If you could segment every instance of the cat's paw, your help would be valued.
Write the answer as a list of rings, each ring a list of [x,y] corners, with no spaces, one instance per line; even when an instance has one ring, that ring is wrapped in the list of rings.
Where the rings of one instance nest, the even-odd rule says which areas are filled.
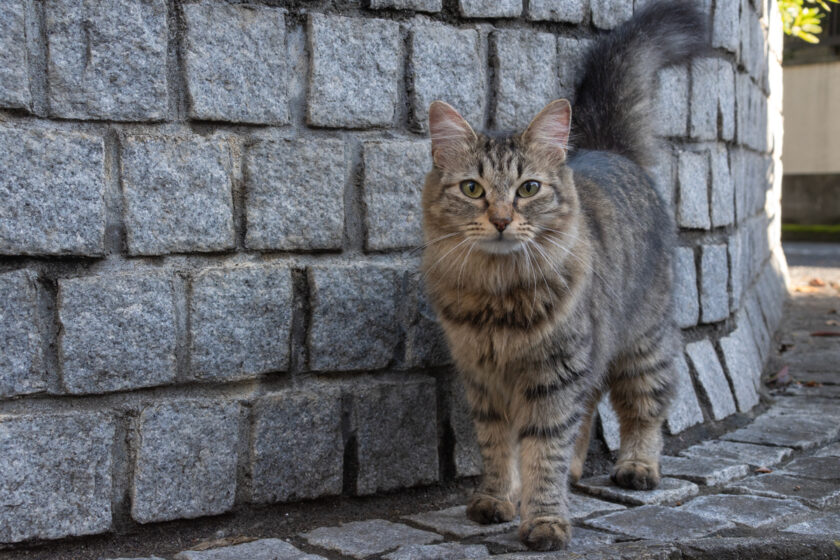
[[[474,494],[467,505],[466,514],[469,519],[480,524],[492,524],[510,521],[515,517],[515,507],[513,503],[508,500],[503,500],[484,494]]]
[[[569,470],[568,478],[571,483],[576,483],[580,480],[583,471],[584,461],[574,457],[571,462]]]
[[[565,549],[571,537],[571,527],[569,521],[563,518],[554,516],[544,516],[525,521],[519,526],[519,540],[531,550],[542,551],[552,551]]]
[[[651,490],[657,487],[660,481],[659,469],[657,463],[652,461],[634,460],[627,460],[616,463],[611,473],[611,480],[620,487],[637,490]]]

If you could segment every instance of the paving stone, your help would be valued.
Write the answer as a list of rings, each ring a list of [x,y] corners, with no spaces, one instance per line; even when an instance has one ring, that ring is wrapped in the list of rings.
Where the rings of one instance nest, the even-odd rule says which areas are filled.
[[[728,382],[719,362],[713,346],[707,339],[693,343],[687,344],[685,350],[697,374],[697,378],[710,402],[714,419],[718,420],[726,417],[736,412],[735,402],[730,391]]]
[[[233,505],[236,487],[237,455],[236,451],[239,427],[239,406],[231,402],[203,400],[183,400],[146,407],[139,417],[139,443],[133,479],[131,516],[134,520],[143,523],[220,514],[230,510]]]
[[[792,498],[818,508],[832,507],[840,504],[840,488],[835,481],[828,481],[802,478],[788,475],[784,473],[770,473],[748,478],[731,484],[725,487],[725,491],[741,494],[751,494],[776,498]]]
[[[557,21],[571,23],[581,23],[586,16],[588,11],[588,0],[570,0],[562,2],[557,2],[554,0],[530,0],[527,16],[529,20],[536,21]]]
[[[660,461],[661,472],[663,476],[671,476],[688,480],[700,484],[709,486],[721,484],[748,475],[749,471],[747,464],[716,458],[679,457],[663,456]]]
[[[717,58],[694,58],[691,64],[691,86],[690,137],[702,140],[713,140],[717,139],[718,111],[718,100],[715,94],[718,77],[718,69]]]
[[[626,507],[622,505],[574,493],[568,493],[568,503],[569,515],[571,520],[579,520],[587,517],[595,513],[624,510]]]
[[[254,404],[252,440],[252,500],[258,502],[291,501],[340,494],[342,490],[344,445],[342,431],[341,393],[326,387],[307,387],[283,391],[260,399]]]
[[[756,528],[772,525],[789,518],[808,513],[810,510],[795,500],[784,500],[758,496],[736,495],[708,495],[695,498],[680,508],[680,510],[694,513],[706,518],[714,519],[720,521],[727,521]]]
[[[449,385],[450,421],[455,441],[454,450],[454,458],[456,474],[460,477],[480,475],[483,471],[483,461],[474,428],[474,423],[469,413],[469,409],[462,380],[455,375]]]
[[[393,122],[398,98],[399,78],[402,57],[399,25],[392,21],[311,14],[308,24],[308,33],[310,53],[310,68],[307,109],[307,122],[311,125],[329,127],[360,127],[389,125]]]
[[[815,457],[840,457],[840,443],[835,443],[819,450],[815,453]]]
[[[707,187],[709,172],[709,157],[707,152],[696,152],[684,151],[679,153],[678,159],[679,197],[677,219],[679,227],[694,229],[707,229],[711,228],[709,204],[707,193]]]
[[[97,393],[165,384],[174,381],[176,371],[176,344],[174,290],[172,280],[161,273],[139,273],[65,279],[59,280],[58,313],[62,331],[59,341],[59,356],[64,384],[70,393]]]
[[[27,6],[24,0],[8,0],[0,5],[0,107],[29,109],[31,105],[31,99],[27,58],[26,31],[27,23],[26,10]]]
[[[633,13],[633,0],[590,0],[593,24],[600,29],[611,29],[630,18]]]
[[[582,480],[575,485],[590,494],[632,505],[644,505],[670,503],[681,501],[698,493],[699,489],[697,485],[688,481],[665,477],[661,479],[659,486],[653,490],[628,490],[614,485],[607,474]]]
[[[522,0],[458,0],[460,12],[462,16],[467,17],[507,18],[518,17],[522,11]]]
[[[167,74],[168,27],[166,0],[152,0],[141,2],[130,0],[48,0],[44,5],[48,58],[47,74],[50,112],[54,116],[73,119],[93,118],[123,121],[163,120],[168,113]]]
[[[573,101],[575,89],[582,80],[586,55],[592,44],[593,40],[567,37],[557,37],[558,57],[558,78],[560,89],[558,95],[569,99]],[[564,2],[562,6],[569,6],[570,2]],[[533,0],[530,5],[533,9],[534,4]]]
[[[245,159],[246,175],[246,218],[247,224],[245,242],[248,248],[265,250],[338,249],[342,246],[344,227],[344,190],[346,167],[343,141],[338,140],[297,140],[263,141],[249,149]]]
[[[410,100],[414,128],[423,131],[428,131],[428,108],[432,101],[440,99],[455,107],[465,119],[478,128],[483,125],[485,101],[485,65],[481,56],[478,32],[474,29],[459,29],[437,24],[415,25],[411,32],[411,52],[409,77],[412,94]]]
[[[840,479],[840,457],[826,456],[828,457],[801,457],[784,466],[784,472],[800,477],[824,480],[835,480]]]
[[[730,282],[731,309],[736,310],[735,315],[736,323],[739,327],[744,325],[751,338],[753,335],[745,311],[741,304],[745,285],[746,268],[747,255],[746,257],[742,232],[736,232],[728,238],[727,242],[729,254],[730,270]],[[753,346],[755,346],[753,337]]]
[[[127,250],[132,255],[153,255],[177,252],[194,252],[219,251],[235,248],[234,235],[231,166],[232,157],[229,143],[223,139],[195,137],[183,138],[148,136],[129,136],[122,142],[121,165]]]
[[[504,129],[524,130],[535,116],[547,103],[556,98],[558,89],[556,69],[556,57],[557,45],[555,36],[549,33],[539,33],[529,30],[502,30],[494,31],[491,36],[492,55],[496,57],[495,82],[496,103],[493,121],[495,128]]]
[[[3,350],[0,354],[0,397],[8,397],[35,393],[47,390],[47,378],[43,354],[43,341],[38,309],[39,299],[36,272],[23,269],[0,274],[0,346]]]
[[[720,120],[719,135],[724,140],[730,141],[734,139],[735,135],[735,75],[733,67],[727,60],[721,59],[717,59],[718,65],[718,79],[716,87]]]
[[[588,520],[583,523],[591,527],[624,534],[636,538],[651,539],[666,541],[701,537],[722,529],[733,527],[732,523],[707,518],[684,510],[654,505],[648,505]]]
[[[214,380],[232,380],[264,373],[289,369],[289,339],[292,311],[292,282],[290,270],[287,266],[260,265],[205,269],[193,279],[190,298],[191,350],[192,376],[197,379]]]
[[[835,419],[803,416],[790,416],[780,419],[776,417],[764,415],[746,427],[724,435],[721,439],[741,442],[788,447],[804,450],[812,448],[829,442],[836,438],[840,429]]]
[[[574,552],[568,554],[553,552],[539,553],[531,552],[506,554],[493,557],[494,560],[556,560],[560,558],[569,558],[591,560],[669,560],[679,557],[680,552],[678,548],[672,544],[658,543],[643,542],[623,542],[586,550],[584,555],[580,555]]]
[[[567,553],[573,553],[601,547],[614,543],[616,539],[615,535],[579,527],[573,527],[571,539],[566,549]],[[518,539],[518,531],[514,530],[498,535],[491,536],[484,539],[486,543],[492,545],[494,549],[504,552],[529,552],[529,549]]]
[[[111,501],[112,497],[111,460],[115,428],[111,417],[101,413],[75,412],[68,414],[40,414],[29,416],[0,416],[0,504],[0,543],[15,543],[32,539],[51,539],[101,533],[111,529]]]
[[[674,298],[675,319],[681,328],[691,327],[696,325],[699,321],[700,307],[697,285],[694,251],[691,247],[678,247],[675,252],[674,265],[675,275]]]
[[[689,102],[689,74],[686,66],[664,68],[658,74],[659,82],[656,94],[656,106],[659,110],[655,125],[658,133],[662,136],[686,136],[688,132]]]
[[[443,537],[437,534],[412,528],[402,524],[398,524],[378,519],[364,521],[345,523],[338,527],[322,527],[301,535],[309,544],[361,559],[374,554],[379,554],[392,550],[398,545],[405,546],[415,544],[423,545],[442,541]]]
[[[442,543],[444,544],[421,545],[414,545],[402,546],[393,552],[382,557],[386,560],[481,560],[489,558],[489,553],[486,546],[482,545],[468,545],[457,543]]]
[[[733,53],[737,53],[739,49],[739,12],[741,2],[733,0],[728,2],[715,3],[715,7],[713,15],[712,38],[712,47],[721,47]]]
[[[728,336],[721,338],[719,342],[723,358],[723,364],[729,374],[738,408],[742,412],[747,412],[760,402],[756,387],[756,382],[760,377],[763,364],[756,351],[752,337],[748,330],[748,325],[739,323],[738,327]]]
[[[287,542],[273,538],[268,538],[236,545],[200,551],[186,550],[175,555],[174,560],[240,560],[244,559],[255,560],[325,560],[322,556],[304,553]]]
[[[787,527],[782,531],[801,534],[814,535],[836,535],[840,534],[840,513],[835,512],[830,514],[810,519]]]
[[[286,86],[289,81],[287,73],[284,11],[273,7],[222,4],[206,1],[185,5],[183,11],[186,27],[184,46],[184,62],[190,117],[199,119],[267,124],[284,124],[290,122]]]
[[[776,400],[775,404],[761,417],[768,419],[779,416],[788,416],[803,417],[819,421],[827,421],[829,420],[840,421],[840,411],[835,400],[831,398],[813,397],[808,400],[796,398],[779,396]],[[827,431],[834,433],[830,426]]]
[[[729,301],[728,282],[729,274],[727,262],[727,247],[723,244],[718,245],[702,245],[701,250],[701,299],[702,315],[701,319],[703,323],[711,323],[726,319],[729,315]]]
[[[756,467],[771,467],[783,461],[791,456],[792,449],[784,447],[774,447],[727,441],[714,440],[704,442],[681,451],[679,455],[687,457],[694,457],[704,459],[718,459],[740,461]]]
[[[423,527],[453,537],[461,539],[470,537],[507,532],[518,527],[519,523],[518,517],[511,521],[503,523],[483,525],[470,520],[466,516],[466,506],[456,506],[441,510],[405,516],[403,518]]]
[[[421,199],[420,192],[425,180],[425,175],[432,167],[430,143],[426,141],[374,141],[364,143],[364,195],[366,230],[365,245],[367,250],[381,250],[420,246],[423,240]]]
[[[84,255],[94,256],[103,255],[106,223],[105,195],[104,145],[103,139],[85,134],[50,131],[24,131],[0,128],[0,168],[4,170],[0,179],[0,197],[4,201],[0,208],[0,254]]]
[[[710,150],[711,160],[711,177],[712,181],[711,198],[711,219],[713,228],[729,225],[734,222],[734,186],[730,172],[728,158],[728,148],[724,145],[718,144]]]
[[[125,558],[123,557],[119,558],[105,559],[108,560],[164,560],[164,559],[154,556],[150,557],[146,557],[140,558],[135,557],[133,558]]]
[[[451,357],[444,333],[437,319],[434,311],[425,294],[422,284],[422,275],[418,272],[408,272],[409,289],[408,300],[408,309],[412,310],[407,321],[404,363],[405,367],[431,367],[451,364]],[[461,433],[456,430],[456,437]]]
[[[442,11],[442,0],[371,0],[371,8],[376,9],[388,8],[403,9],[409,9],[424,12],[434,13]]]
[[[703,414],[696,395],[688,366],[683,354],[677,355],[674,362],[675,366],[677,387],[675,396],[671,403],[666,421],[669,432],[673,435],[677,434],[692,426],[703,422]]]
[[[598,405],[598,417],[601,430],[601,435],[610,451],[617,451],[620,447],[620,425],[618,417],[609,399],[609,395],[605,393]]]

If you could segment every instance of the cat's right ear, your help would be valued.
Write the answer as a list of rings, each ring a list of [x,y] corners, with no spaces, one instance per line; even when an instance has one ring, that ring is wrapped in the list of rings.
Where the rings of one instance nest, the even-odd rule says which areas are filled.
[[[431,141],[432,156],[435,165],[441,168],[455,168],[460,165],[477,138],[475,133],[466,121],[453,107],[442,101],[433,101],[429,109],[429,126]]]

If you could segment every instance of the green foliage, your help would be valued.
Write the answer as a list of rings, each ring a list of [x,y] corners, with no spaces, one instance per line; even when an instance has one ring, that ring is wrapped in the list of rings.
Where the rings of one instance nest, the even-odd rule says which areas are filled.
[[[826,12],[831,10],[828,2],[840,4],[840,0],[778,0],[779,8],[781,12],[784,29],[786,34],[795,36],[810,43],[819,43],[818,35],[822,32],[820,23]]]

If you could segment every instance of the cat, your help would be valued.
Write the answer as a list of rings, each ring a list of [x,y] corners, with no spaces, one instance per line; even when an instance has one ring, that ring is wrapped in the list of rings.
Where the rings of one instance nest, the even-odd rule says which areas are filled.
[[[439,100],[430,104],[429,121],[433,164],[421,193],[425,242],[422,264],[427,292],[442,325],[455,364],[464,384],[484,463],[484,475],[467,508],[467,517],[480,523],[498,523],[514,519],[518,494],[521,519],[518,538],[531,549],[543,550],[563,549],[571,537],[566,486],[581,477],[594,409],[607,388],[620,421],[621,446],[610,478],[624,488],[653,489],[660,481],[661,427],[675,388],[674,357],[682,341],[672,317],[672,253],[677,241],[671,213],[644,168],[655,160],[653,88],[657,69],[685,62],[707,49],[705,19],[688,1],[654,1],[621,26],[599,37],[588,54],[573,113],[568,100],[551,101],[522,133],[476,133],[454,108]]]

